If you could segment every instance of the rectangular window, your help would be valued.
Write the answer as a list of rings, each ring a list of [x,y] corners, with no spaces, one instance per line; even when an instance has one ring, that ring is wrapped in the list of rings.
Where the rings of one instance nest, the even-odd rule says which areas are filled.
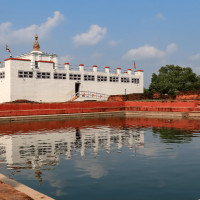
[[[110,82],[118,82],[119,80],[120,79],[116,76],[111,76],[110,78]]]
[[[18,70],[18,78],[33,78],[33,72],[31,71],[24,71],[20,70],[19,72]]]
[[[0,79],[6,78],[5,77],[5,72],[0,72]]]
[[[81,75],[79,74],[69,74],[69,79],[72,80],[81,80]]]
[[[38,68],[38,63],[39,62],[35,61],[35,68],[38,69],[39,67]]]
[[[84,75],[84,81],[94,81],[95,79],[94,75]]]
[[[37,72],[37,79],[50,79],[50,72]]]
[[[54,73],[54,79],[66,79],[66,73]]]
[[[130,81],[128,77],[121,77],[121,82],[127,83],[131,82]]]
[[[139,84],[139,79],[137,78],[132,78],[132,83]]]
[[[98,82],[107,81],[107,76],[97,76],[97,80]]]

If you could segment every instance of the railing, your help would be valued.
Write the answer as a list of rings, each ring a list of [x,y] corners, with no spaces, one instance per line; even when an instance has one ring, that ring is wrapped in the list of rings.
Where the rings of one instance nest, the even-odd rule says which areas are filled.
[[[72,96],[72,97],[70,101],[74,101],[79,98],[89,99],[93,98],[91,99],[100,100],[107,100],[109,96],[110,95],[99,93],[88,91],[80,91],[76,93]]]

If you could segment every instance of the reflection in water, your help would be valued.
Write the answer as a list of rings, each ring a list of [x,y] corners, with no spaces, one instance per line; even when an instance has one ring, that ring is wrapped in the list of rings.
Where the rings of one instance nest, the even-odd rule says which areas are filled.
[[[83,128],[75,127],[62,127],[57,129],[47,130],[39,128],[38,131],[34,129],[34,133],[31,129],[27,133],[23,133],[23,124],[21,123],[20,129],[18,132],[10,134],[1,134],[0,139],[0,163],[6,163],[8,168],[17,170],[28,168],[35,170],[35,176],[39,181],[39,186],[42,182],[41,173],[41,166],[49,166],[49,167],[57,165],[60,161],[60,155],[65,155],[65,159],[71,159],[73,152],[80,153],[81,157],[85,157],[86,152],[92,150],[94,156],[97,156],[99,149],[103,149],[109,154],[111,150],[115,150],[120,153],[123,146],[128,146],[129,149],[142,147],[144,144],[144,131],[137,128],[131,128],[127,129],[123,123],[119,124],[121,126],[112,128],[110,126],[88,127],[81,127]],[[92,172],[92,177],[101,176],[104,172],[99,168],[94,168],[95,163],[91,170],[96,170]],[[115,120],[114,124],[118,119],[118,122],[122,122],[120,118]],[[80,164],[77,161],[77,168]],[[27,129],[27,125],[25,122],[25,126]]]
[[[153,128],[153,131],[154,135],[159,135],[163,142],[168,143],[180,143],[191,142],[192,138],[193,136],[194,138],[194,133],[190,132],[192,131],[182,130],[173,129],[171,128],[172,129],[162,128],[163,129],[157,128]]]
[[[120,152],[123,145],[127,145],[130,149],[138,147],[143,146],[144,142],[144,132],[138,129],[111,129],[108,127],[100,127],[95,129],[91,128],[75,129],[64,129],[58,132],[54,130],[48,133],[46,131],[38,133],[32,134],[22,134],[2,135],[0,138],[0,148],[1,146],[0,155],[1,161],[6,162],[10,168],[33,168],[37,171],[44,165],[52,166],[59,163],[59,155],[61,154],[66,155],[66,159],[70,159],[72,155],[72,152],[80,152],[80,154],[83,158],[85,155],[85,151],[92,149],[94,153],[94,155],[98,155],[99,148],[101,149],[105,149],[107,153],[110,153],[111,149],[118,149],[118,152]],[[37,172],[37,177],[39,177],[41,173]]]
[[[181,123],[185,128],[185,124],[188,124],[188,129],[193,128],[198,129],[200,124],[199,121],[181,119],[177,120],[134,118],[101,118],[99,119],[73,120],[69,121],[46,121],[38,122],[10,123],[1,124],[0,133],[0,161],[8,164],[8,167],[17,169],[22,168],[32,168],[36,169],[36,176],[40,181],[40,167],[44,165],[51,166],[56,165],[59,161],[59,154],[66,155],[66,159],[70,159],[72,152],[79,152],[83,158],[87,149],[93,149],[94,155],[98,155],[99,149],[105,149],[107,153],[110,153],[111,149],[116,149],[120,153],[123,145],[128,146],[129,149],[141,147],[144,145],[144,131],[137,126],[145,127],[158,125],[153,130],[154,134],[159,136],[165,142],[176,143],[187,142],[191,141],[193,134],[190,130],[181,130]],[[169,127],[170,123],[172,128],[176,125],[179,129],[159,128],[165,126]]]
[[[65,187],[65,179],[57,178],[57,174],[53,174],[53,170],[60,165],[63,159],[68,163],[73,162],[73,166],[67,169],[71,172],[73,167],[78,171],[76,176],[88,176],[94,179],[98,179],[108,176],[109,172],[106,168],[107,163],[102,161],[101,157],[109,156],[108,162],[117,155],[121,155],[125,156],[124,152],[129,151],[129,154],[132,154],[132,158],[136,159],[139,151],[139,155],[160,159],[163,155],[163,147],[159,144],[151,141],[154,139],[161,140],[161,143],[171,144],[176,143],[187,143],[192,142],[192,138],[198,136],[194,133],[200,129],[200,122],[197,120],[175,119],[156,119],[134,118],[101,118],[97,119],[93,119],[49,121],[22,122],[4,123],[0,123],[0,164],[6,164],[7,170],[15,171],[30,170],[34,171],[34,178],[38,180],[39,186],[43,181],[45,173],[47,180],[53,188],[57,187],[56,194],[58,196],[66,195],[62,188]],[[149,136],[147,127],[152,127],[153,139]],[[145,170],[145,163],[137,168],[137,163],[131,166],[136,168],[136,172],[143,166]],[[176,153],[170,154],[168,151],[167,157],[174,160]],[[125,170],[133,173],[127,164]],[[62,171],[60,176],[64,176]],[[121,162],[122,168],[124,163]],[[49,172],[47,177],[46,171]],[[136,178],[136,173],[133,177]],[[120,159],[125,159],[121,157]]]

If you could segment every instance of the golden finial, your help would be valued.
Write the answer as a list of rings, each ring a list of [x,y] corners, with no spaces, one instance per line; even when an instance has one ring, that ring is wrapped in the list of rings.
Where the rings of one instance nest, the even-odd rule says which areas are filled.
[[[40,49],[40,47],[38,41],[38,35],[36,33],[35,38],[35,42],[33,46],[33,50],[35,51],[39,51]]]

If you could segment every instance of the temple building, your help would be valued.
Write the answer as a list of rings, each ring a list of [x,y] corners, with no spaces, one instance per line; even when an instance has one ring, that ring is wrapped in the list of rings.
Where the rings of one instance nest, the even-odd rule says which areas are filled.
[[[98,67],[94,64],[93,70],[89,71],[85,69],[83,64],[80,64],[78,70],[72,69],[70,63],[65,63],[63,67],[58,66],[58,56],[55,54],[50,54],[41,52],[37,34],[36,34],[32,52],[15,57],[11,57],[4,60],[4,64],[0,62],[0,103],[21,100],[26,100],[38,102],[59,102],[92,100],[106,100],[109,95],[115,95],[137,93],[143,93],[143,70],[137,70],[133,72],[129,68],[126,73],[121,73],[121,68],[117,68],[115,73],[110,73],[110,68],[106,66],[103,72],[98,71]]]

